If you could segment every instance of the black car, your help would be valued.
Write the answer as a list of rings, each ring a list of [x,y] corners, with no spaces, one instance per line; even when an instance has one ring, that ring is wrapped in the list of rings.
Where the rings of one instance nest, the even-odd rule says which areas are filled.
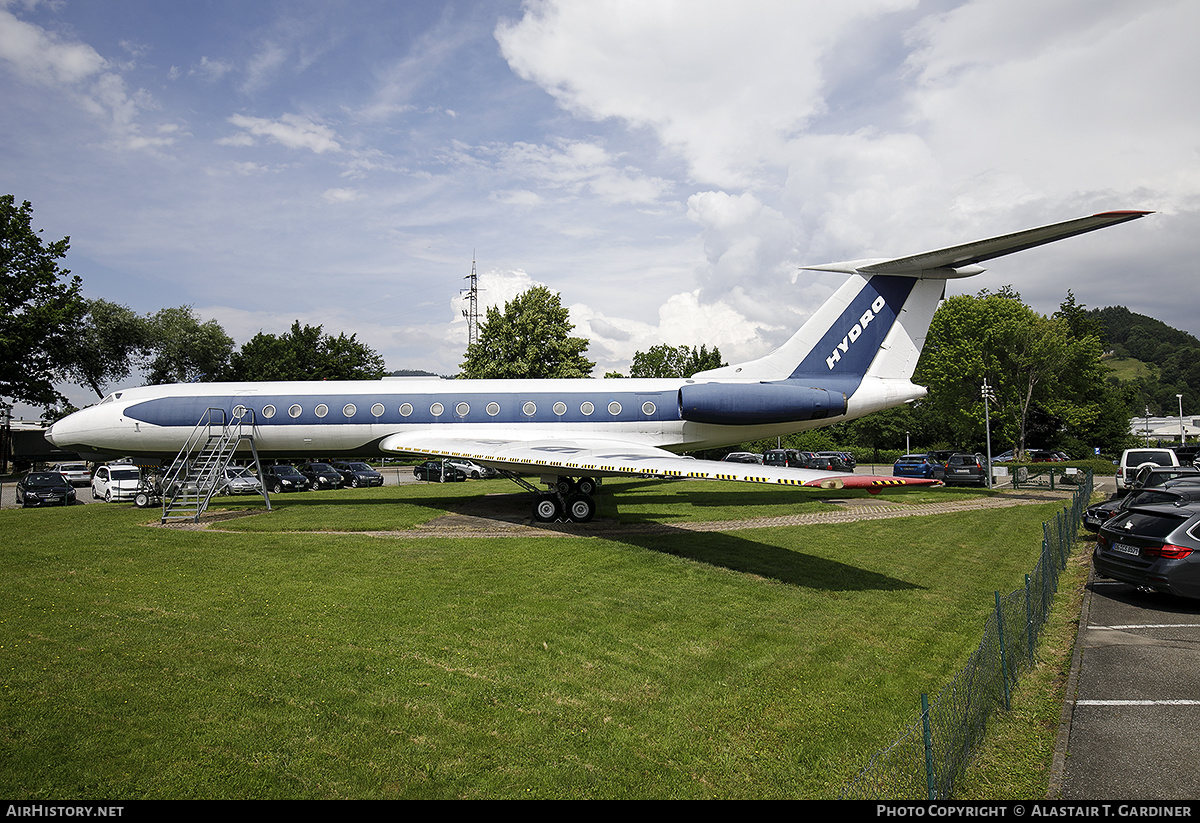
[[[852,472],[857,462],[845,452],[821,452],[816,455],[822,459],[829,459],[832,470]]]
[[[1132,506],[1112,517],[1100,528],[1093,556],[1093,565],[1097,574],[1136,586],[1183,597],[1200,599],[1200,501],[1192,501],[1182,504],[1176,503]]]
[[[1200,483],[1190,482],[1186,480],[1168,481],[1161,486],[1130,491],[1127,495],[1117,496],[1088,507],[1083,514],[1083,526],[1090,531],[1098,532],[1103,524],[1116,515],[1128,509],[1132,506],[1169,504],[1182,506],[1200,500]]]
[[[294,466],[286,464],[264,467],[264,477],[268,490],[273,493],[280,493],[286,491],[305,491],[309,489],[311,484],[308,478],[299,472]]]
[[[465,472],[453,465],[440,460],[430,460],[414,468],[414,475],[417,479],[434,482],[441,482],[443,478],[443,464],[445,467],[445,482],[465,481],[467,477]]]
[[[330,466],[341,475],[344,485],[352,488],[382,486],[384,481],[383,475],[371,468],[368,464],[361,462],[334,462]]]
[[[76,490],[63,475],[57,472],[34,472],[23,477],[16,483],[16,501],[23,507],[31,507],[73,504],[76,500]]]
[[[1168,466],[1148,465],[1137,469],[1135,474],[1126,483],[1127,490],[1133,491],[1138,489],[1160,487],[1173,481],[1191,479],[1200,483],[1200,469],[1189,466]]]
[[[311,487],[315,490],[342,488],[344,480],[341,474],[328,463],[311,462],[298,466],[298,471],[310,481]]]
[[[762,461],[764,465],[771,466],[805,468],[806,464],[803,453],[798,450],[790,449],[775,449],[764,452]]]
[[[947,485],[954,484],[965,484],[987,486],[987,471],[983,461],[978,455],[965,453],[956,453],[951,455],[945,463],[944,481]]]

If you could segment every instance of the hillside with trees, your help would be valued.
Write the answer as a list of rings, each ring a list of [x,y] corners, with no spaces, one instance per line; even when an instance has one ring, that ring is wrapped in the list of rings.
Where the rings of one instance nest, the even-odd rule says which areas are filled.
[[[1178,394],[1182,394],[1184,411],[1200,409],[1200,340],[1188,333],[1171,327],[1160,321],[1131,311],[1122,306],[1091,310],[1086,316],[1095,323],[1105,351],[1105,362],[1115,366],[1122,363],[1125,367],[1116,374],[1128,377],[1123,381],[1115,374],[1126,394],[1132,416],[1140,415],[1149,407],[1151,415],[1170,415],[1178,411]]]

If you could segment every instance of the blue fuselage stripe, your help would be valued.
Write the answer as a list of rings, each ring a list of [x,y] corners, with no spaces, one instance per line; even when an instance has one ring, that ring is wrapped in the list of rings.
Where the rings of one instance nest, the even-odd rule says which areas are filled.
[[[531,423],[665,422],[680,420],[677,390],[666,391],[615,393],[585,397],[568,393],[455,393],[448,391],[433,393],[394,393],[306,395],[273,394],[186,396],[166,397],[135,403],[125,409],[125,416],[145,423],[165,427],[193,427],[209,407],[232,413],[237,405],[253,410],[253,420],[258,426],[382,425],[456,423],[502,424]]]

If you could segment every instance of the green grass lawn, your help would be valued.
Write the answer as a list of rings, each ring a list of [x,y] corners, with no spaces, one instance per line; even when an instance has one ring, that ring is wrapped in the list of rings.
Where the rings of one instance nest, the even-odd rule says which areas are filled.
[[[916,716],[920,692],[937,692],[978,644],[994,591],[1016,588],[1040,552],[1041,523],[1062,507],[1053,504],[849,524],[711,532],[672,531],[620,537],[416,538],[317,533],[409,528],[457,508],[465,494],[510,493],[511,485],[468,482],[275,497],[276,510],[221,525],[241,531],[203,532],[156,528],[157,513],[113,504],[53,510],[0,510],[4,574],[0,603],[0,795],[25,798],[722,798],[829,797]],[[830,506],[789,490],[754,488],[721,502],[707,483],[612,483],[600,516],[620,520],[719,520]],[[221,501],[220,506],[254,508],[253,501]]]

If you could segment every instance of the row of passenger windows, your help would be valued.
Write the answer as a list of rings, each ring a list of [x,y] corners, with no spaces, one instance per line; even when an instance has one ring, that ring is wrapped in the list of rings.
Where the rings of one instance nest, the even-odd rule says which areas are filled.
[[[353,418],[358,412],[356,404],[348,403],[343,406],[341,410],[343,417]],[[537,405],[532,401],[526,401],[522,406],[523,415],[533,417],[537,411]],[[370,407],[370,414],[378,419],[385,414],[387,408],[381,403],[376,403]],[[453,409],[457,416],[464,417],[471,411],[467,402],[459,402]],[[261,411],[261,417],[268,419],[275,417],[278,411],[275,405],[265,405]],[[436,418],[445,413],[445,406],[439,402],[434,402],[429,409],[429,413]],[[644,401],[641,406],[642,413],[648,416],[655,414],[657,405],[650,401]],[[568,408],[563,401],[553,403],[552,410],[555,415],[561,416],[567,414]],[[588,417],[596,411],[593,403],[586,401],[579,406],[580,413]],[[489,416],[497,416],[502,409],[497,402],[489,402],[484,409]],[[324,418],[330,413],[330,407],[322,402],[313,409],[317,417]],[[292,418],[298,418],[303,412],[303,406],[294,403],[285,412]],[[621,404],[614,400],[608,404],[607,409],[611,416],[619,415],[622,410]],[[414,413],[413,404],[405,402],[398,409],[401,416],[408,417]],[[233,411],[234,417],[243,417],[247,411],[245,406],[236,406]]]

